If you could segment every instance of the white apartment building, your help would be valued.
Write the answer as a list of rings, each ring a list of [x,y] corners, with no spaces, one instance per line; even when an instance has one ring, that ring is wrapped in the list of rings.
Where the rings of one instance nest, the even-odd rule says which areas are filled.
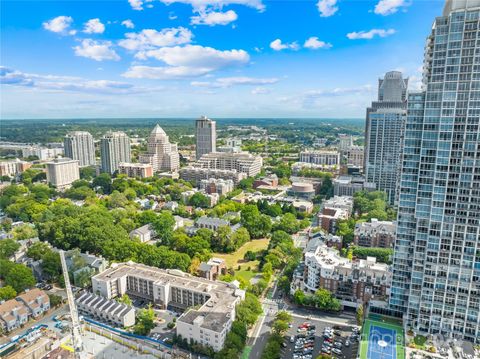
[[[18,159],[16,159],[12,161],[4,161],[0,162],[0,176],[6,176],[13,177],[25,171],[26,170],[31,167],[31,163],[30,162],[22,161]]]
[[[391,272],[389,265],[382,263],[377,263],[375,257],[368,257],[365,259],[350,260],[340,256],[338,251],[319,241],[317,246],[311,249],[305,253],[305,267],[303,288],[308,291],[313,292],[321,288],[326,289],[333,293],[335,297],[341,300],[343,305],[352,307],[356,307],[360,304],[364,304],[374,297],[377,300],[385,300],[390,291]]]
[[[194,166],[197,167],[211,169],[230,170],[230,171],[234,170],[238,172],[244,173],[249,177],[253,177],[260,173],[263,163],[261,156],[255,156],[247,152],[233,153],[221,153],[217,152],[203,155],[196,163]]]
[[[147,153],[140,154],[139,159],[140,163],[146,163],[151,165],[154,172],[170,171],[178,171],[180,164],[179,155],[177,147],[177,144],[170,143],[168,136],[162,128],[157,124],[150,134],[147,140]]]
[[[36,146],[27,146],[22,148],[22,157],[26,158],[32,156],[36,156],[40,160],[48,160],[56,158],[58,156],[62,155],[64,151],[61,147],[50,148],[34,145]]]
[[[101,166],[102,172],[106,172],[112,174],[117,171],[120,163],[130,162],[131,158],[131,149],[129,137],[123,132],[119,131],[115,132],[108,132],[102,137],[100,146],[101,152]]]
[[[78,160],[74,160],[66,158],[59,158],[47,163],[46,164],[46,172],[47,182],[52,185],[61,190],[69,187],[72,183],[80,178]]]
[[[231,180],[227,180],[211,178],[209,179],[205,179],[200,181],[199,189],[209,194],[216,193],[220,195],[224,195],[234,190],[234,182]]]
[[[64,153],[66,157],[79,161],[79,166],[82,167],[88,166],[92,166],[96,165],[95,154],[95,150],[93,136],[89,132],[85,131],[73,131],[66,134],[64,138]]]
[[[340,153],[336,151],[317,150],[315,151],[304,151],[300,153],[300,162],[309,163],[320,165],[340,165]]]
[[[216,152],[216,122],[210,119],[205,116],[201,116],[195,123],[196,129],[196,157],[197,161],[203,155],[213,152]]]
[[[223,348],[225,338],[235,318],[235,307],[245,296],[245,292],[239,289],[232,284],[219,281],[212,281],[202,278],[192,276],[179,270],[165,270],[129,262],[115,264],[109,269],[93,277],[92,282],[93,291],[109,299],[126,294],[133,298],[139,298],[150,301],[156,306],[162,308],[174,308],[185,312],[177,320],[176,333],[180,336],[189,340],[193,340],[203,345],[211,346],[216,352]]]
[[[216,169],[202,168],[189,166],[182,168],[179,172],[180,178],[186,181],[193,182],[199,187],[201,181],[205,179],[214,179],[233,180],[234,184],[238,184],[241,180],[247,178],[247,174],[239,172],[235,170],[226,170]]]
[[[334,196],[353,196],[355,192],[364,191],[368,191],[368,192],[376,190],[376,184],[371,182],[367,182],[363,176],[340,176],[332,180],[334,189]]]
[[[124,174],[130,177],[148,178],[153,176],[153,168],[151,164],[143,163],[128,163],[124,162],[119,164],[118,171],[119,174]]]

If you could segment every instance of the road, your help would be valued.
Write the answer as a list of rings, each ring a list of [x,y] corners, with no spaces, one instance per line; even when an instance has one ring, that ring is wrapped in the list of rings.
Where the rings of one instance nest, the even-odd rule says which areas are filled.
[[[264,298],[262,302],[263,313],[252,330],[253,336],[248,339],[247,345],[252,347],[249,358],[254,359],[260,358],[268,339],[275,316],[278,311],[285,310],[292,315],[294,323],[299,322],[308,321],[316,323],[321,328],[334,325],[351,326],[356,324],[355,314],[350,313],[331,314],[313,310],[310,310],[288,304],[283,298],[279,298],[277,291],[277,283],[275,280],[272,294],[272,299]],[[284,357],[292,358],[286,352]]]

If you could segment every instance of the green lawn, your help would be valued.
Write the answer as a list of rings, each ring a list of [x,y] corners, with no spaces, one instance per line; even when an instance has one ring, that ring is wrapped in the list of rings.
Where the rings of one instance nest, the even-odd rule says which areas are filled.
[[[380,320],[366,319],[363,326],[362,332],[362,336],[360,346],[360,359],[368,359],[368,347],[369,341],[370,329],[372,325],[389,329],[395,330],[397,335],[396,344],[396,349],[397,359],[405,359],[405,352],[404,333],[403,329],[400,325],[396,324],[389,320],[382,321]]]
[[[245,261],[244,258],[245,253],[249,250],[255,252],[266,249],[268,247],[269,239],[256,239],[248,242],[241,247],[236,251],[232,253],[228,254],[220,253],[214,253],[213,256],[216,257],[221,258],[225,260],[228,268],[233,268],[236,272],[239,264],[242,271],[250,267],[252,271],[257,269],[259,263],[257,260],[253,261]]]

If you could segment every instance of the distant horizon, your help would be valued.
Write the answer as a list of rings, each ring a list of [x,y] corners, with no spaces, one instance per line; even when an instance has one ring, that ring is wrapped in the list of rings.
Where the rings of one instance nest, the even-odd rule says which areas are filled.
[[[2,1],[3,16],[0,25],[2,58],[0,64],[0,117],[9,119],[132,118],[150,118],[161,112],[167,118],[190,118],[189,114],[207,111],[218,114],[217,118],[361,118],[371,103],[377,99],[378,79],[390,71],[401,71],[409,80],[410,90],[418,90],[421,85],[424,49],[434,18],[441,15],[445,0],[406,1],[376,0],[343,1],[337,0],[280,1],[262,0],[144,0],[90,1],[88,7],[80,0],[62,1],[28,1]]]

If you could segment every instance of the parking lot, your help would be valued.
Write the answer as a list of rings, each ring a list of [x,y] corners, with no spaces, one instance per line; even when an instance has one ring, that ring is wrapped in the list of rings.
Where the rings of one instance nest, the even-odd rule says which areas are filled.
[[[325,354],[329,354],[337,358],[356,358],[359,344],[358,340],[351,338],[353,328],[350,326],[336,326],[323,322],[318,319],[306,319],[294,317],[291,326],[286,335],[282,358],[287,359],[314,359],[322,352],[322,348],[329,348],[330,353],[324,352]],[[324,336],[325,328],[329,328],[335,333],[331,333],[331,344],[326,344]],[[337,342],[337,348],[334,346]],[[309,326],[305,326],[308,322]],[[300,328],[302,325],[304,328]]]

